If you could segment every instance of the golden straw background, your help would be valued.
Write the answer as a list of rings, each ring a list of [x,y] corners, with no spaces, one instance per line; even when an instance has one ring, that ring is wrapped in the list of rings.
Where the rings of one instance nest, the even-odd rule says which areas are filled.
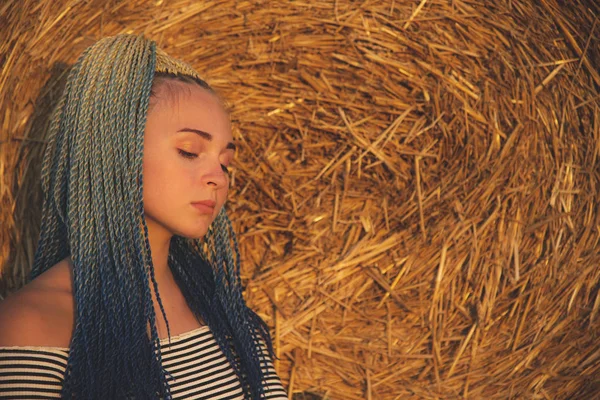
[[[145,34],[171,54],[194,65],[231,104],[235,138],[239,147],[234,166],[234,182],[228,206],[241,242],[246,299],[270,324],[278,355],[277,369],[292,398],[365,399],[600,399],[600,103],[600,7],[596,1],[523,0],[199,1],[4,0],[0,5],[0,144],[1,294],[20,288],[32,262],[39,232],[40,204],[39,172],[49,114],[60,93],[68,68],[85,48],[101,37],[125,32]]]

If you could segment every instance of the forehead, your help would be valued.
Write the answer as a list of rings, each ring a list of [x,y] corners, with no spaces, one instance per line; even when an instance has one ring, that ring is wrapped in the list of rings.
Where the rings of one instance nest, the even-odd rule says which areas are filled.
[[[216,133],[230,133],[230,118],[221,99],[217,95],[206,89],[194,84],[170,80],[166,80],[154,85],[149,107],[147,123],[152,124],[159,123],[163,126],[167,124],[177,126],[212,131]]]
[[[153,84],[150,101],[151,108],[154,107],[172,109],[174,105],[180,107],[183,105],[193,107],[209,107],[214,110],[225,111],[225,107],[221,99],[213,92],[194,83],[188,83],[166,78],[160,78]]]

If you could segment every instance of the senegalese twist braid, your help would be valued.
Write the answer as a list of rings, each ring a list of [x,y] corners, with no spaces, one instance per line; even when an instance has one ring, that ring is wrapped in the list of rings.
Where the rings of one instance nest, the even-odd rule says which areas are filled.
[[[141,399],[171,398],[167,375],[161,364],[161,349],[152,302],[151,285],[156,292],[158,304],[166,320],[154,273],[144,215],[142,166],[145,123],[155,75],[199,83],[202,87],[209,88],[188,65],[169,58],[149,40],[134,35],[120,35],[101,40],[84,52],[72,69],[50,127],[48,147],[44,157],[41,180],[44,197],[40,237],[31,276],[34,278],[70,254],[73,264],[73,290],[76,318],[62,394],[64,398],[115,399],[129,397]],[[217,342],[242,382],[246,398],[258,399],[264,395],[262,366],[268,356],[274,356],[266,323],[247,307],[242,295],[239,249],[231,224],[223,208],[203,239],[190,239],[174,236],[171,242],[169,265],[192,311],[208,324]]]

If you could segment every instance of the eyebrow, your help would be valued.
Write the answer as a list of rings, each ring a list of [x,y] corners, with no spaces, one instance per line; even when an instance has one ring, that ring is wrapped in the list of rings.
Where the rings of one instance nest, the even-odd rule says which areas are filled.
[[[207,132],[201,130],[190,128],[183,128],[177,131],[178,132],[189,132],[194,133],[198,135],[208,141],[212,141],[213,137],[213,135]],[[232,142],[227,142],[226,149],[236,150],[236,145]]]

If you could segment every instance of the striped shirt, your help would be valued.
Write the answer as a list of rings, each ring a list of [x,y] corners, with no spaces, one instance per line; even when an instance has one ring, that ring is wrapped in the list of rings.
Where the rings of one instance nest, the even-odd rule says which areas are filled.
[[[244,398],[242,389],[238,378],[219,347],[213,335],[206,325],[192,331],[171,337],[170,346],[168,339],[161,339],[163,368],[171,374],[168,379],[173,399],[201,399],[240,400]],[[68,359],[68,348],[52,347],[19,347],[0,347],[0,399],[59,399]],[[265,371],[265,397],[270,400],[287,400],[288,396],[270,361]]]

